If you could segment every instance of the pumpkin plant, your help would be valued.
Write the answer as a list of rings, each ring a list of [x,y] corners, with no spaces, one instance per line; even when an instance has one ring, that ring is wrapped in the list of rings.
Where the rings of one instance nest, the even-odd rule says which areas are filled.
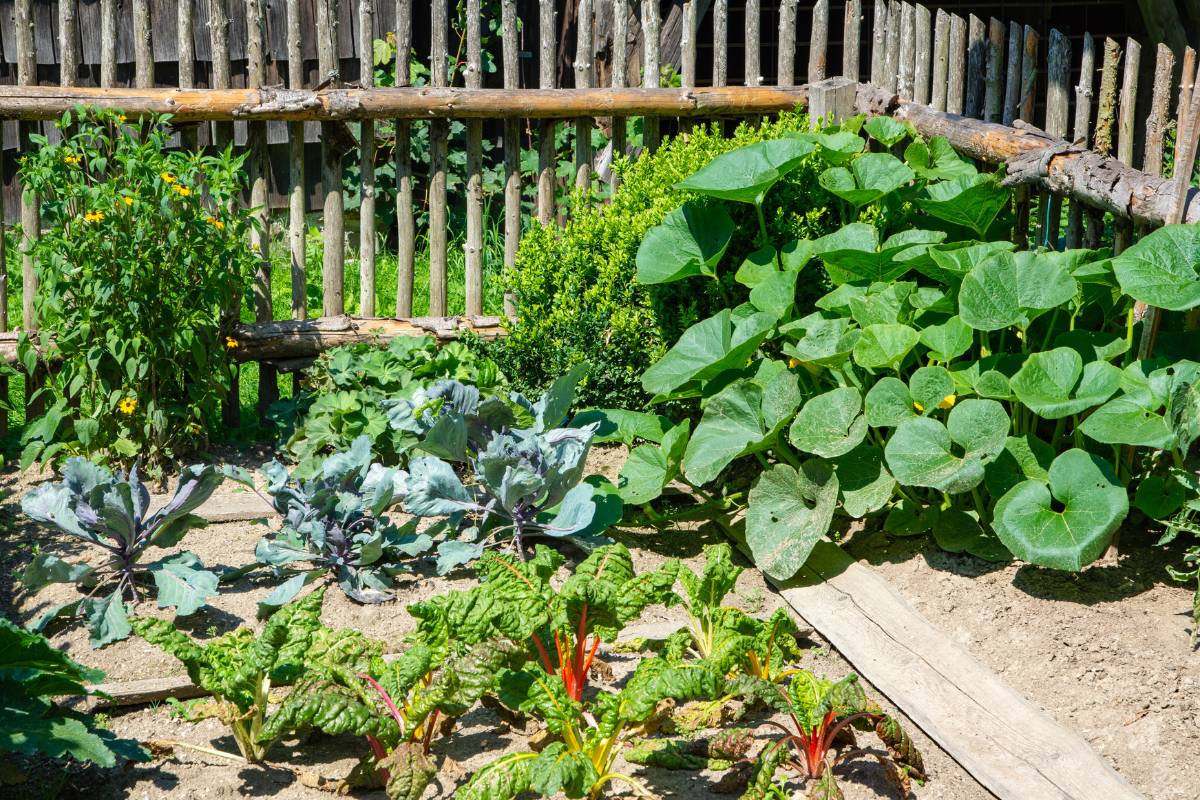
[[[1126,515],[1142,484],[1173,487],[1156,520],[1175,514],[1197,495],[1171,476],[1187,470],[1188,449],[1200,425],[1199,364],[1178,358],[1135,359],[1136,300],[1179,311],[1200,304],[1186,284],[1200,250],[1200,230],[1168,225],[1112,259],[1106,251],[1038,249],[1022,252],[997,237],[1007,229],[1009,193],[998,177],[980,174],[941,139],[922,140],[894,121],[854,120],[848,129],[796,135],[788,146],[744,148],[720,156],[685,184],[711,200],[686,206],[643,240],[639,281],[711,280],[720,269],[728,228],[720,201],[757,202],[792,160],[778,155],[806,150],[827,163],[821,184],[842,202],[843,228],[815,240],[766,242],[736,269],[735,280],[748,289],[748,299],[692,325],[642,379],[657,401],[697,401],[699,421],[675,424],[648,414],[632,420],[613,414],[609,427],[635,444],[617,490],[631,502],[653,503],[671,481],[684,486],[715,512],[744,508],[747,543],[760,569],[779,580],[793,576],[838,518],[878,517],[896,535],[931,533],[941,547],[994,561],[1013,557],[1059,569],[1079,570],[1103,553]],[[833,287],[811,307],[798,303],[798,284],[826,279]],[[894,153],[910,137],[902,155],[866,152],[859,128]],[[734,492],[722,498],[711,486],[733,484]]]
[[[142,600],[147,582],[154,585],[159,608],[173,607],[179,616],[191,615],[217,593],[218,579],[191,551],[182,551],[146,564],[150,550],[174,548],[189,531],[207,526],[207,522],[192,512],[203,503],[223,480],[221,471],[209,465],[184,468],[170,502],[151,514],[150,493],[136,466],[127,475],[74,456],[64,463],[61,481],[39,485],[21,497],[22,512],[36,522],[52,526],[85,545],[103,552],[104,559],[99,565],[68,560],[50,549],[39,553],[22,572],[21,579],[27,589],[34,592],[51,583],[75,583],[87,594],[80,599],[54,607],[35,622],[34,629],[40,631],[58,617],[85,618],[93,647],[101,647],[130,635],[126,602]]]
[[[896,719],[885,714],[876,703],[867,698],[854,673],[836,682],[820,678],[800,669],[785,687],[748,677],[738,680],[740,690],[788,716],[790,724],[770,723],[783,734],[762,749],[754,766],[743,800],[755,800],[770,796],[780,769],[791,769],[811,785],[809,798],[835,798],[843,796],[833,773],[834,768],[855,758],[872,757],[883,765],[902,798],[909,797],[912,779],[925,780],[923,759],[909,736]],[[874,732],[887,750],[858,747],[854,730]],[[845,740],[851,747],[838,753],[835,748]]]

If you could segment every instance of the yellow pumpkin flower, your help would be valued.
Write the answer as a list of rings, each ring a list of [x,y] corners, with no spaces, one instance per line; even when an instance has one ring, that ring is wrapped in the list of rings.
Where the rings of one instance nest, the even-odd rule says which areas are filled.
[[[240,346],[238,341],[232,337],[226,336],[225,342],[227,349],[235,349]]]
[[[160,175],[161,180],[168,184],[176,183],[177,179],[174,175],[168,172],[161,172]]]
[[[100,211],[90,211],[84,214],[84,220],[89,223],[102,221],[105,215]]]
[[[190,196],[192,190],[188,187],[183,185],[176,185],[172,187],[180,196],[185,197]]]
[[[75,165],[80,164],[82,160],[81,156],[73,155],[66,155],[63,160],[67,164],[71,165]]]
[[[120,123],[124,123],[128,120],[125,114],[121,114],[120,116],[119,114],[118,120]]]
[[[207,217],[207,222],[218,230],[223,230],[225,227],[225,223],[221,220],[213,216]]]
[[[952,393],[946,396],[939,402],[938,407],[940,409],[950,409],[954,407],[956,400],[956,395]]]
[[[923,413],[924,411],[924,406],[918,402],[914,401],[913,405],[916,411]]]
[[[789,368],[794,368],[798,366],[802,363],[799,358],[789,358],[788,365]]]
[[[123,196],[123,201],[126,206],[132,206],[134,203],[134,198],[127,196]]]
[[[137,399],[134,397],[126,397],[119,401],[118,407],[121,412],[127,415],[131,415],[137,408]]]

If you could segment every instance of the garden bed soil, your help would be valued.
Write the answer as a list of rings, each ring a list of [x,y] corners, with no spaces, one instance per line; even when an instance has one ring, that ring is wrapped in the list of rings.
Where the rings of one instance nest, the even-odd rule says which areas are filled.
[[[1116,567],[1093,567],[1079,577],[1021,567],[988,565],[971,557],[943,553],[921,539],[891,540],[881,534],[858,534],[849,544],[852,554],[871,563],[935,623],[1060,722],[1078,731],[1146,796],[1164,800],[1194,798],[1200,743],[1200,708],[1195,690],[1200,671],[1190,640],[1190,591],[1166,581],[1164,551],[1132,543]],[[270,795],[285,799],[330,797],[318,783],[345,776],[363,750],[359,740],[316,735],[303,744],[283,741],[271,753],[272,765],[252,767],[184,749],[150,763],[107,773],[93,769],[71,774],[61,797],[212,798]],[[331,586],[322,618],[328,626],[353,627],[396,646],[413,626],[404,605],[472,582],[471,577],[419,575],[400,583],[400,600],[366,608],[352,602]],[[524,746],[521,735],[508,730],[491,711],[479,707],[462,719],[456,734],[437,745],[446,762],[426,797],[452,797],[457,786],[488,760]],[[103,669],[113,682],[183,675],[182,665],[136,637],[93,651],[82,628],[55,633],[53,641],[83,663]],[[175,740],[232,752],[236,748],[222,725],[214,721],[186,722],[174,703],[111,710],[110,726],[117,734],[141,739]],[[272,586],[252,576],[225,587],[212,606],[180,622],[201,639],[254,622],[256,604]],[[619,531],[616,536],[630,546],[639,569],[652,568],[670,556],[683,559],[692,570],[703,564],[702,545],[720,540],[714,529],[664,532]],[[254,545],[267,528],[257,523],[222,523],[188,534],[179,547],[192,550],[209,566],[237,566],[252,560]],[[931,780],[914,788],[914,797],[947,800],[983,800],[992,796],[910,723],[905,722],[925,757]],[[30,557],[34,530],[20,519],[16,499],[33,477],[8,475],[0,484],[12,494],[0,501],[0,549],[6,576],[20,569]],[[628,767],[663,797],[707,796],[720,775]],[[53,586],[31,598],[10,580],[0,583],[0,602],[10,616],[27,623],[52,604],[73,598],[71,587]],[[784,603],[757,571],[747,569],[729,601],[764,617]],[[855,762],[841,782],[849,800],[896,796],[876,763]],[[816,634],[811,634],[802,666],[836,678],[852,668]],[[640,624],[660,628],[683,624],[681,609],[650,608]],[[618,450],[600,449],[591,461],[593,468],[614,477],[623,457]],[[617,682],[630,670],[634,657],[613,652],[606,659]],[[754,717],[760,739],[772,731]],[[27,787],[14,787],[20,797],[37,796]],[[138,613],[159,613],[147,602]],[[892,709],[867,683],[868,692]],[[12,791],[0,785],[0,798]]]

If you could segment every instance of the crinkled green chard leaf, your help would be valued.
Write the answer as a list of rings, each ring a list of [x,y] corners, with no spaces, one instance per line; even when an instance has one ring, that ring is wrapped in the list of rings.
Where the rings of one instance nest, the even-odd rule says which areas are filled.
[[[697,275],[715,277],[717,265],[731,240],[734,224],[725,208],[718,204],[690,201],[666,215],[662,222],[648,231],[640,244],[636,259],[638,281],[644,284],[657,284],[670,282]]]
[[[675,184],[675,188],[723,199],[752,204],[761,203],[763,197],[773,185],[797,167],[814,148],[812,141],[795,138],[786,138],[750,144],[720,155],[690,177]]]
[[[762,361],[755,377],[735,381],[707,400],[704,406],[704,413],[686,447],[683,463],[685,475],[690,482],[701,485],[715,479],[726,466],[738,457],[770,448],[801,402],[798,379],[781,361]]]
[[[532,791],[532,768],[535,761],[541,757],[537,752],[521,752],[501,757],[485,765],[474,773],[469,781],[455,792],[456,800],[512,800]]]
[[[780,580],[790,579],[802,567],[816,544],[828,531],[838,497],[838,478],[827,462],[814,459],[804,463],[799,471],[786,464],[777,464],[762,473],[749,494],[749,507],[746,519],[746,541],[759,568],[770,577]]]
[[[993,528],[1007,548],[1019,558],[1030,563],[1062,570],[1078,571],[1099,557],[1107,547],[1113,533],[1128,513],[1129,504],[1125,487],[1118,481],[1110,466],[1100,458],[1078,449],[1071,449],[1059,455],[1049,469],[1048,483],[1034,480],[1025,481],[1015,486],[999,500],[994,511]]]
[[[727,370],[743,367],[779,319],[771,313],[757,312],[736,316],[727,308],[719,313],[688,328],[666,354],[642,375],[642,384],[646,391],[656,395],[668,395],[691,381],[703,381],[714,377]]]
[[[632,450],[620,472],[618,489],[621,498],[626,504],[639,505],[650,502],[660,496],[664,488],[681,474],[683,458],[690,432],[690,421],[685,420],[669,430],[662,438],[661,445],[647,444],[640,445]]]
[[[1061,253],[1024,251],[1019,253],[999,252],[975,264],[963,279],[959,294],[959,314],[962,320],[976,330],[992,331],[1014,326],[1025,328],[1040,314],[1071,301],[1078,291],[1078,285],[1068,269],[1069,262]]]
[[[823,260],[832,280],[837,283],[859,280],[886,282],[900,278],[911,269],[909,262],[899,260],[898,255],[917,248],[924,248],[943,241],[946,232],[912,229],[894,234],[881,243],[878,229],[869,223],[853,223],[813,241],[813,254]]]
[[[1070,348],[1063,347],[1030,354],[1021,368],[1010,380],[1010,385],[1020,402],[1045,419],[1055,419],[1079,413],[1104,403],[1116,392],[1121,380],[1121,370],[1108,362],[1092,361],[1085,365],[1079,354]]]
[[[1112,265],[1123,292],[1149,305],[1175,311],[1187,310],[1200,305],[1200,230],[1196,225],[1177,224],[1165,226],[1140,239],[1112,260]]]
[[[858,208],[876,201],[900,188],[915,178],[913,171],[899,159],[887,153],[867,153],[851,161],[849,167],[832,167],[823,172],[819,179],[821,186],[831,193]]]
[[[594,632],[603,639],[611,641],[650,604],[675,605],[679,600],[672,590],[681,566],[676,560],[669,560],[656,570],[635,572],[632,557],[627,547],[621,544],[613,544],[598,549],[577,566],[573,574],[566,579],[559,594],[560,617],[551,621],[557,626],[570,625],[572,621],[586,618],[585,632]]]
[[[898,482],[904,485],[929,487],[953,494],[969,491],[983,481],[985,464],[1004,450],[1010,420],[1002,405],[996,401],[971,399],[957,404],[950,412],[945,425],[935,419],[924,417],[907,420],[899,424],[884,448],[888,466]]]
[[[933,216],[943,220],[972,230],[978,237],[983,238],[1000,212],[1009,203],[1010,193],[999,185],[999,181],[994,176],[976,174],[928,184],[922,196],[917,198],[916,203],[918,207]]]
[[[807,401],[793,420],[788,436],[790,442],[799,449],[825,458],[832,458],[843,455],[861,444],[867,434],[867,420],[861,415],[862,397],[857,388],[843,387],[812,397]]]

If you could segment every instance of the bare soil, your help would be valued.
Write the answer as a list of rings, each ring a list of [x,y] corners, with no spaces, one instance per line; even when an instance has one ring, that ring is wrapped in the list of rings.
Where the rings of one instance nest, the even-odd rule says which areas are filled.
[[[852,553],[880,571],[928,617],[1061,722],[1080,732],[1149,798],[1195,798],[1200,780],[1200,707],[1195,690],[1200,668],[1190,642],[1190,591],[1167,581],[1164,567],[1171,554],[1133,542],[1115,567],[1094,567],[1080,576],[1062,576],[1027,567],[989,565],[970,557],[947,554],[921,540],[892,540],[881,534],[858,534],[848,543]],[[271,752],[271,765],[253,767],[181,748],[150,763],[107,772],[93,769],[68,772],[57,791],[39,795],[34,781],[8,787],[0,770],[0,797],[215,798],[270,795],[289,800],[331,796],[317,785],[344,777],[364,750],[360,740],[317,735],[302,743],[282,742]],[[53,586],[34,596],[22,594],[11,576],[31,558],[34,529],[20,519],[16,499],[34,476],[0,477],[0,609],[25,624],[50,605],[76,596],[72,587]],[[354,627],[399,649],[413,625],[405,604],[472,582],[468,573],[448,577],[420,574],[399,581],[396,601],[368,607],[353,603],[331,586],[322,619],[333,627]],[[476,708],[436,748],[444,760],[438,780],[425,797],[450,797],[472,772],[500,754],[525,747],[524,736],[507,728],[491,710]],[[136,638],[93,651],[82,628],[57,631],[52,641],[83,663],[105,670],[112,682],[183,674],[178,662]],[[109,724],[117,734],[141,739],[174,740],[235,753],[233,742],[219,722],[186,722],[177,706],[165,703],[112,711]],[[247,577],[223,589],[213,606],[179,622],[202,639],[246,624],[256,627],[255,604],[273,588],[268,580]],[[719,541],[719,534],[704,528],[656,534],[621,530],[615,536],[629,545],[640,568],[652,568],[667,558],[680,558],[693,570],[703,564],[702,545]],[[256,523],[225,523],[190,533],[179,546],[197,553],[207,566],[238,566],[251,560],[255,543],[268,528]],[[913,790],[918,799],[983,800],[992,796],[900,714],[924,755],[931,779]],[[622,766],[664,797],[708,796],[720,775]],[[841,784],[849,800],[896,796],[875,762],[853,762],[842,774]],[[784,603],[754,569],[745,570],[731,600],[750,612],[766,617]],[[802,666],[834,678],[852,669],[819,635],[811,634]],[[639,623],[659,630],[684,623],[681,609],[652,608]],[[592,468],[613,477],[624,458],[618,450],[600,449],[591,460]],[[602,653],[616,684],[628,673],[636,657],[620,653]],[[771,731],[760,715],[744,721],[763,740]],[[142,603],[138,614],[163,614],[150,603]],[[895,711],[868,683],[868,692]]]

